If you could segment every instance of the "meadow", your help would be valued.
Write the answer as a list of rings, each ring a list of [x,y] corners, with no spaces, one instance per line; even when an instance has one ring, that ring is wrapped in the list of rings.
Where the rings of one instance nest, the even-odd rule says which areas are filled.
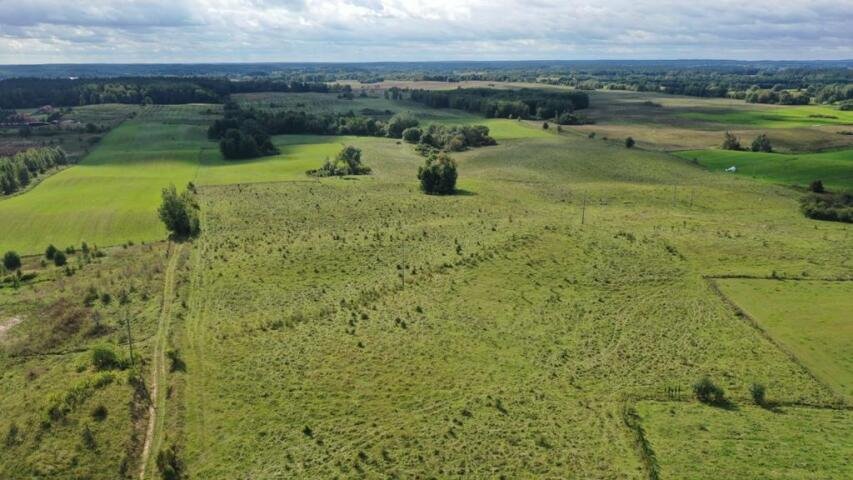
[[[486,124],[499,144],[455,153],[460,175],[456,196],[423,195],[415,173],[424,160],[410,144],[387,138],[285,135],[272,138],[281,154],[254,160],[224,161],[205,128],[220,112],[216,105],[148,106],[110,132],[81,164],[55,174],[27,193],[0,201],[0,247],[39,255],[46,245],[116,245],[88,263],[75,253],[73,276],[31,255],[22,270],[38,274],[15,289],[13,275],[0,288],[0,322],[21,319],[0,338],[0,435],[10,432],[13,414],[22,437],[0,451],[0,474],[36,478],[137,478],[160,479],[155,457],[169,448],[188,478],[597,478],[601,479],[706,478],[845,478],[850,476],[849,348],[850,225],[809,220],[797,210],[800,193],[768,167],[763,181],[714,171],[688,154],[671,155],[670,140],[704,129],[721,137],[726,125],[680,115],[698,108],[741,109],[735,102],[621,92],[596,92],[588,115],[599,124],[543,130],[540,122],[490,119],[383,99],[379,93],[346,101],[333,94],[247,94],[234,96],[246,106],[332,112],[366,109],[411,113],[424,122]],[[156,215],[161,187],[196,183],[202,235],[180,247],[160,241],[167,235]],[[107,342],[124,356],[125,338],[119,326],[127,311],[134,317],[140,369],[112,370],[110,384],[86,388],[102,374],[91,366],[92,348]],[[360,147],[371,176],[317,179],[304,175],[348,144]],[[820,171],[828,187],[848,185],[848,157],[844,151],[798,154],[801,177]],[[50,308],[58,300],[85,311],[84,328],[49,347],[39,342],[63,317]],[[42,424],[48,402],[78,388],[91,393],[48,429]],[[725,409],[694,400],[692,385],[705,375],[727,392]],[[623,138],[600,128],[659,129],[661,137],[636,136],[639,148],[625,149]],[[777,130],[818,143],[830,132],[793,126]],[[150,403],[134,397],[137,374],[146,381]],[[767,404],[756,406],[749,387],[765,385]],[[86,336],[95,317],[109,327],[103,335]],[[100,403],[110,411],[105,423],[91,415]],[[84,426],[94,432],[97,448],[86,446]],[[744,110],[771,111],[773,107],[745,105]],[[132,406],[155,406],[153,415]],[[86,304],[91,286],[99,295]],[[115,300],[130,291],[128,304]]]
[[[736,175],[744,176],[763,181],[806,187],[814,180],[822,180],[828,190],[853,191],[853,149],[815,153],[790,154],[721,150],[711,150],[686,151],[676,152],[677,156],[690,161],[695,161],[713,171],[721,172],[732,166],[736,167]]]

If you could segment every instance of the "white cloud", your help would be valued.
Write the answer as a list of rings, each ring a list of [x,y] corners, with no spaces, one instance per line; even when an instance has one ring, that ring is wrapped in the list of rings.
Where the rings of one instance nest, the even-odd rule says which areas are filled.
[[[0,63],[103,61],[113,62],[226,61],[352,61],[470,59],[629,58],[739,58],[758,59],[853,58],[853,0],[755,0],[751,2],[720,0],[705,5],[671,0],[525,0],[134,0],[116,1],[94,0],[0,0]]]

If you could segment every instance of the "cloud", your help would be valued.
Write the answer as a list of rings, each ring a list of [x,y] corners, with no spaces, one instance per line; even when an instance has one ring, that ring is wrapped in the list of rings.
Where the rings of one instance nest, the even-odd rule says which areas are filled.
[[[0,63],[68,62],[324,61],[431,60],[456,59],[694,58],[790,59],[830,58],[853,58],[853,0],[755,0],[751,2],[717,0],[709,5],[671,0],[525,0],[132,0],[116,1],[94,0],[0,0]]]

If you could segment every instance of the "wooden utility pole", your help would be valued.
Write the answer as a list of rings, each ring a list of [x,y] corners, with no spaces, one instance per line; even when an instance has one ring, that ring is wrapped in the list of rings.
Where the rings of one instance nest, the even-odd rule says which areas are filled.
[[[132,367],[134,363],[133,346],[131,327],[130,318],[125,308],[125,320],[127,331],[129,349],[130,361]]]
[[[585,193],[583,200],[582,209],[582,213],[581,224],[583,225],[585,222],[585,210],[587,201],[587,197]]]

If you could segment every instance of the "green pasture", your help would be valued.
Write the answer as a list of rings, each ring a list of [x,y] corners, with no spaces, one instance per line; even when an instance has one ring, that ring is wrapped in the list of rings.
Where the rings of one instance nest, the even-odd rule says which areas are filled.
[[[791,281],[736,279],[722,279],[716,281],[723,292],[752,317],[773,337],[799,358],[806,366],[848,400],[853,399],[853,301],[853,281],[832,282],[818,281]]]
[[[737,168],[736,175],[749,177],[764,181],[789,185],[808,186],[813,180],[822,180],[826,188],[849,191],[853,190],[853,149],[816,153],[786,154],[713,149],[715,150],[686,151],[676,152],[676,156],[689,160],[695,159],[700,164],[714,171],[721,172],[732,165]]]
[[[746,108],[737,110],[721,109],[719,111],[687,112],[680,114],[683,118],[710,122],[727,125],[737,125],[752,126],[764,128],[809,127],[828,125],[853,125],[853,111],[842,111],[828,106],[805,105],[801,106],[783,107],[768,109],[752,109]]]
[[[783,407],[771,410],[755,406],[741,405],[732,410],[710,407],[695,403],[653,402],[641,402],[637,407],[647,439],[656,455],[661,479],[771,479],[778,480],[823,478],[828,479],[850,478],[853,473],[853,465],[850,461],[853,451],[853,414],[848,410],[832,410],[795,407]]]

